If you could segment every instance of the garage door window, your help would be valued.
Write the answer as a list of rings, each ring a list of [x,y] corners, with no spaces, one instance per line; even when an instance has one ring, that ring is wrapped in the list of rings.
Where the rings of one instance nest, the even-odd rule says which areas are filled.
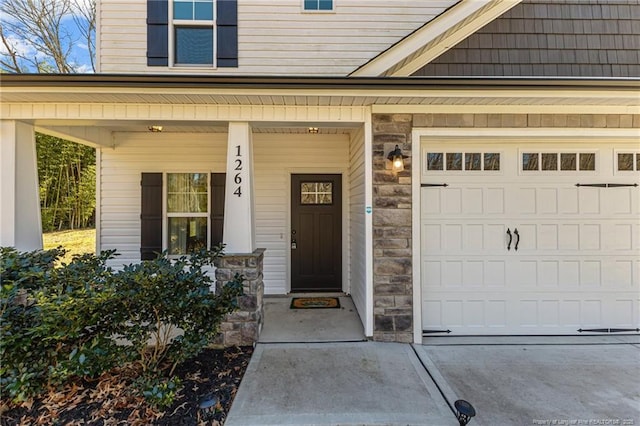
[[[640,153],[619,152],[616,159],[617,161],[617,165],[616,169],[619,171],[640,171]]]
[[[466,152],[427,152],[427,170],[432,171],[500,171],[500,153]]]
[[[522,159],[521,163],[523,171],[527,172],[532,171],[596,171],[596,154],[592,152],[570,153],[546,152],[542,153],[538,152],[526,152],[522,154]]]

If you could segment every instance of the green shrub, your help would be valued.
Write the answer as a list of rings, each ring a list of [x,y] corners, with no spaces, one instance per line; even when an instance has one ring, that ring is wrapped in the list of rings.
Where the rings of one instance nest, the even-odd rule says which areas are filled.
[[[14,399],[21,400],[48,387],[62,384],[76,376],[95,376],[121,362],[123,352],[105,332],[105,319],[101,302],[113,296],[104,283],[112,271],[105,266],[107,259],[113,257],[114,251],[106,252],[98,257],[90,255],[75,257],[71,263],[60,268],[54,268],[55,261],[65,253],[61,249],[20,253],[13,249],[1,248],[1,288],[0,328],[2,335],[0,346],[0,387]]]
[[[112,330],[118,337],[130,343],[129,350],[133,351],[131,358],[144,372],[169,369],[171,374],[175,366],[200,352],[218,332],[219,325],[224,316],[236,309],[236,297],[241,295],[243,278],[238,275],[217,293],[212,292],[214,283],[206,271],[206,267],[212,265],[214,259],[220,255],[221,248],[211,252],[201,251],[172,260],[165,257],[126,266],[122,271],[114,276],[114,287],[121,317],[112,323],[117,326]]]
[[[97,255],[76,256],[70,263],[54,269],[54,263],[65,252],[60,249],[22,253],[10,248],[0,248],[0,329],[2,334],[0,344],[0,391],[15,400],[23,400],[49,387],[60,385],[76,377],[95,377],[115,366],[128,365],[142,374],[143,381],[154,385],[140,388],[158,404],[163,406],[176,383],[170,376],[177,365],[200,352],[216,334],[224,316],[236,309],[236,297],[242,294],[242,277],[237,276],[216,293],[211,291],[213,282],[205,270],[221,252],[221,248],[209,252],[204,251],[172,261],[164,257],[114,270],[106,265],[117,254],[113,250]]]
[[[141,390],[142,394],[149,403],[160,408],[169,408],[173,403],[182,381],[177,377],[165,378],[154,376],[150,376],[142,375],[135,384],[137,388]]]

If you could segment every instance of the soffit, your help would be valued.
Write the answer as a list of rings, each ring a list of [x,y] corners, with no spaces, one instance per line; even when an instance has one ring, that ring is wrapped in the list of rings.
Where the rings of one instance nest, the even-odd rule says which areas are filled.
[[[507,92],[485,91],[452,91],[399,92],[382,96],[377,94],[369,96],[365,93],[345,95],[335,94],[304,93],[287,95],[281,94],[225,94],[135,93],[62,93],[45,91],[28,93],[15,93],[1,92],[0,103],[29,103],[38,104],[43,103],[116,104],[191,105],[277,106],[318,107],[358,107],[376,105],[563,105],[570,104],[593,105],[638,105],[638,94],[621,91],[608,91],[586,90],[582,92],[560,90],[553,92],[545,91],[515,90]]]
[[[47,104],[54,103],[140,105],[219,105],[259,107],[265,106],[320,107],[357,107],[379,105],[612,105],[634,106],[639,104],[640,79],[538,79],[515,78],[508,79],[360,78],[228,78],[204,77],[103,75],[3,75],[0,87],[0,103],[5,104]]]

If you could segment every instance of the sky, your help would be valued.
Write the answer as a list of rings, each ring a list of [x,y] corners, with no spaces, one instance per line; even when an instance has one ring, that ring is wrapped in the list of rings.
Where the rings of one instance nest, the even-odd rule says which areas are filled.
[[[86,42],[79,33],[76,24],[72,15],[67,15],[61,20],[62,27],[62,31],[69,34],[70,40],[73,40],[71,51],[67,60],[78,73],[92,73],[93,71],[91,67],[89,53]],[[43,55],[35,50],[29,41],[19,38],[13,34],[6,33],[6,36],[19,55],[34,58],[43,59]],[[12,17],[0,13],[0,23],[12,21]],[[6,54],[6,47],[0,42],[0,56]],[[33,68],[28,72],[37,72]],[[7,0],[0,0],[1,3]]]

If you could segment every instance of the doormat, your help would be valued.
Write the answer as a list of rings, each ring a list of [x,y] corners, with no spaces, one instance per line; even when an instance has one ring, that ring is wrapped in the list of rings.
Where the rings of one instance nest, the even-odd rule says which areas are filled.
[[[292,298],[290,309],[315,309],[336,308],[340,308],[339,298],[335,297],[301,297],[297,298]]]

